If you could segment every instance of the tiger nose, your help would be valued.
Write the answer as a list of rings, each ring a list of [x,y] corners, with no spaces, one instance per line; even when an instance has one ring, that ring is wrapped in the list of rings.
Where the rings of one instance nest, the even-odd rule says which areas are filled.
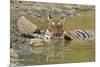
[[[55,33],[52,35],[57,36],[58,36],[59,33]]]
[[[55,22],[56,25],[58,22]]]

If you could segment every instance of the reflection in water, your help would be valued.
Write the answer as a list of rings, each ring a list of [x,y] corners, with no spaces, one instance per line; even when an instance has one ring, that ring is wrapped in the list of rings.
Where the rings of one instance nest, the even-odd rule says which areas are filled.
[[[57,41],[54,40],[49,43],[48,50],[48,54],[47,52],[48,56],[47,54],[47,60],[46,61],[50,63],[50,62],[53,63],[58,63],[56,62],[60,63],[58,62],[64,62],[64,56],[63,55],[65,54],[63,54],[64,40],[62,39],[60,40],[55,40]]]
[[[19,56],[21,57],[19,58],[20,60],[19,61],[20,63],[25,65],[38,64],[43,64],[56,63],[60,63],[64,62],[64,53],[63,55],[64,51],[64,40],[62,39],[58,40],[53,40],[49,42],[47,46],[35,47],[33,47],[33,51],[31,52],[34,52],[30,55]]]
[[[34,46],[32,49],[32,54],[30,55],[21,55],[19,58],[18,62],[22,65],[30,65],[49,64],[63,63],[76,62],[81,62],[85,61],[83,62],[90,61],[94,61],[95,57],[94,52],[95,54],[94,50],[95,52],[94,47],[94,43],[96,42],[92,41],[74,41],[68,42],[70,41],[65,41],[62,39],[60,40],[53,40],[48,43],[44,43],[48,45],[42,46]]]

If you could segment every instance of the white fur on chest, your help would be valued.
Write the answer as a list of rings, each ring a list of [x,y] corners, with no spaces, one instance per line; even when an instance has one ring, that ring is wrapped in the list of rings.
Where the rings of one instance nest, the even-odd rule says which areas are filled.
[[[51,32],[47,29],[47,30],[44,36],[44,39],[63,39],[64,38],[63,34],[59,37],[54,37]]]

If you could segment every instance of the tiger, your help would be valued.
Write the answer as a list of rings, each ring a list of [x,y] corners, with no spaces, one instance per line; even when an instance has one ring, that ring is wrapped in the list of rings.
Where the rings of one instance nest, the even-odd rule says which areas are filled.
[[[64,16],[63,16],[59,18],[55,18],[49,14],[48,17],[48,27],[45,33],[44,34],[44,35],[39,34],[41,33],[37,34],[33,34],[32,37],[35,38],[46,40],[48,40],[52,39],[50,40],[55,39],[53,40],[58,39],[63,39],[68,41],[77,40],[93,40],[94,38],[94,33],[92,31],[88,30],[82,30],[78,29],[80,30],[66,31],[64,29],[64,22],[63,22],[65,18]]]
[[[44,38],[48,38],[46,39],[50,38],[49,39],[59,38],[63,38],[64,29],[63,25],[63,21],[64,17],[60,17],[60,19],[58,18],[53,18],[49,13],[48,17],[48,21],[49,21],[47,30],[46,31]],[[48,37],[48,35],[49,35],[49,36]]]

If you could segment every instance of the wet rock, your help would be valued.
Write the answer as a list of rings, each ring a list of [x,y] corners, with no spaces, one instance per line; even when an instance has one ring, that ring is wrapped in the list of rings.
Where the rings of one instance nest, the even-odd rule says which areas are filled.
[[[22,45],[24,44],[20,44],[17,48],[17,52],[20,56],[23,55],[28,55],[32,54],[32,45],[28,44]]]
[[[18,19],[17,24],[18,28],[21,33],[23,34],[32,35],[34,31],[35,32],[36,31],[38,27],[37,26],[33,24],[23,16],[22,16]]]
[[[15,49],[14,48],[10,48],[10,55],[11,57],[18,58],[18,54],[17,54]]]
[[[19,56],[14,48],[10,48],[10,62],[11,62],[10,66],[12,67],[16,67],[18,63],[17,60]]]
[[[36,42],[38,43],[34,43],[34,46],[44,46],[44,43],[40,42]]]
[[[35,39],[30,39],[30,44],[33,46],[45,46],[47,42],[42,39],[41,39],[33,38]]]

